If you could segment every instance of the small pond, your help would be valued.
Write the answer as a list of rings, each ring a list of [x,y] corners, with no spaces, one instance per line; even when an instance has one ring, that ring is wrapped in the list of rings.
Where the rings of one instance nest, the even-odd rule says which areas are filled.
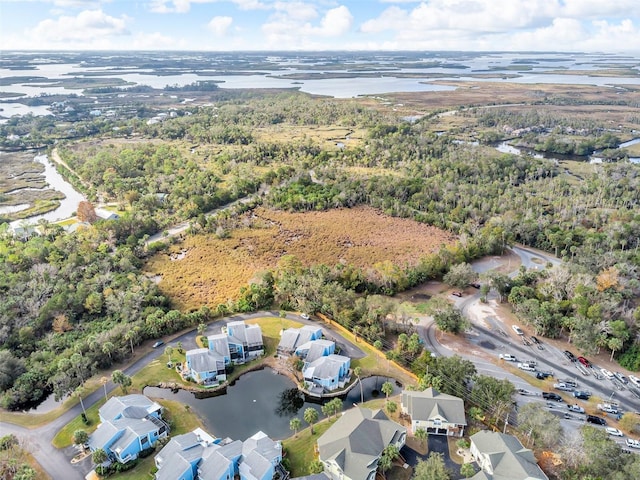
[[[193,393],[182,390],[175,393],[170,390],[156,387],[145,387],[144,394],[155,398],[175,400],[189,406],[203,421],[209,432],[217,437],[243,440],[261,430],[274,439],[284,439],[294,434],[289,428],[289,420],[295,416],[301,419],[303,428],[309,426],[303,419],[303,414],[306,408],[311,407],[316,409],[322,419],[321,407],[320,403],[303,402],[295,415],[290,408],[288,413],[279,414],[277,410],[282,407],[281,402],[282,394],[296,387],[290,379],[268,368],[263,370],[246,373],[232,385],[228,387],[226,394],[202,399],[197,399]],[[380,392],[381,385],[388,380],[394,385],[394,395],[401,392],[401,387],[396,384],[395,380],[379,376],[363,379],[364,401],[385,395]],[[343,401],[344,409],[352,408],[354,403],[360,403],[360,387],[352,389]]]

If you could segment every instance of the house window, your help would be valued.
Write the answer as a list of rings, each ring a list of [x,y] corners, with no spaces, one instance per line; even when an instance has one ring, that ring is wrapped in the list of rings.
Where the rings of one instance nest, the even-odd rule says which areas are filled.
[[[141,443],[143,446],[148,443],[149,439],[146,436],[142,438]]]
[[[434,419],[433,421],[433,425],[436,426],[441,426],[442,424],[442,423],[441,419]]]

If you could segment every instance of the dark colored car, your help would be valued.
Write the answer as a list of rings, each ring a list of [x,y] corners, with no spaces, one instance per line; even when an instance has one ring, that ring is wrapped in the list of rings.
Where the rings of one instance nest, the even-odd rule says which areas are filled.
[[[606,425],[606,420],[603,418],[597,416],[591,415],[587,415],[586,420],[587,422],[600,425]]]
[[[580,399],[585,400],[589,400],[590,396],[591,395],[587,392],[581,391],[574,391],[573,394],[574,397]]]
[[[453,294],[451,295],[458,297],[462,297],[462,292],[456,291],[455,291],[451,293]]]
[[[157,340],[152,346],[153,348],[157,348],[163,345],[164,345],[164,341],[160,340]]]
[[[567,350],[566,350],[562,353],[564,353],[565,357],[571,361],[571,362],[575,362],[577,360],[574,354],[571,352]]]
[[[541,343],[535,336],[531,336],[530,338],[533,343],[539,345]]]
[[[551,392],[542,392],[542,397],[547,400],[563,401],[561,396],[555,393]]]
[[[579,355],[578,360],[584,367],[590,368],[591,366],[590,362],[584,357]]]
[[[536,374],[536,378],[539,379],[547,379],[547,378],[552,376],[552,374],[548,372],[540,372],[539,370]]]
[[[479,289],[481,288],[481,284],[476,282],[469,284],[474,288]]]

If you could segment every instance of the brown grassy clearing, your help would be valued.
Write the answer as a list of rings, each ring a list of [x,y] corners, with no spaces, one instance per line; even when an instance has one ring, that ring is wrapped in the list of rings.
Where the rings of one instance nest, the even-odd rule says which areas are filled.
[[[259,208],[247,215],[251,217],[251,227],[234,230],[228,240],[202,235],[190,237],[180,244],[172,246],[169,251],[157,254],[147,263],[146,270],[150,275],[159,275],[163,278],[159,285],[162,291],[172,299],[178,308],[197,308],[203,304],[215,306],[237,296],[238,291],[260,272],[273,268],[284,255],[295,255],[305,266],[321,263],[332,265],[342,262],[360,267],[367,267],[386,260],[399,264],[410,263],[446,244],[454,242],[453,236],[437,228],[409,220],[387,216],[370,207],[360,207],[352,209],[338,209],[322,212],[292,213]],[[180,260],[171,260],[171,256],[184,252]]]
[[[252,132],[258,141],[282,143],[290,143],[309,139],[317,143],[322,147],[330,150],[339,148],[335,145],[339,142],[343,143],[347,147],[352,147],[361,145],[363,139],[367,134],[365,129],[357,128],[349,128],[337,126],[308,126],[283,124],[254,129]]]

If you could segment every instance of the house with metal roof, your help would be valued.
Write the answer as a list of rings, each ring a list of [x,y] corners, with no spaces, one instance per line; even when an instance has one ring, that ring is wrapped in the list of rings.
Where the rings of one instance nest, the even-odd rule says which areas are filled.
[[[322,329],[319,327],[311,325],[306,325],[300,328],[288,328],[282,332],[280,341],[277,350],[278,355],[283,356],[288,356],[293,354],[297,350],[299,346],[311,341],[321,339],[323,335]]]
[[[91,452],[102,448],[111,460],[126,463],[137,458],[140,452],[154,446],[158,439],[168,436],[169,427],[161,418],[162,407],[144,396],[135,394],[121,397],[112,397],[99,409],[100,425],[89,437],[88,444]]]
[[[185,368],[183,372],[199,384],[213,384],[225,381],[226,379],[225,358],[218,353],[207,348],[200,348],[187,351],[186,354]]]
[[[308,363],[312,362],[321,357],[330,355],[335,353],[335,342],[323,339],[318,339],[316,340],[312,340],[300,345],[295,351],[296,355],[303,359]]]
[[[471,444],[470,452],[482,470],[470,479],[475,480],[548,480],[546,474],[541,470],[533,453],[530,449],[525,448],[515,436],[491,431],[480,431],[470,437]]]
[[[157,470],[155,480],[230,480],[236,478],[243,480],[272,480],[278,471],[283,479],[285,473],[280,464],[282,460],[282,447],[280,442],[276,442],[260,431],[245,441],[227,439],[223,441],[213,438],[200,429],[175,437],[154,457]]]
[[[264,345],[260,326],[256,324],[247,325],[244,321],[229,322],[226,326],[227,339],[232,363],[243,363],[264,354]]]
[[[389,420],[382,410],[374,410],[358,407],[345,412],[317,441],[320,459],[323,464],[325,475],[333,480],[371,480],[375,479],[378,462],[384,449],[390,445],[395,445],[399,450],[404,446],[406,438],[406,428],[396,422]]]
[[[463,400],[458,397],[442,393],[431,387],[420,392],[407,390],[402,391],[401,409],[404,414],[408,414],[411,418],[411,429],[414,434],[417,428],[423,428],[430,434],[457,436],[462,436],[467,425]]]
[[[348,382],[350,378],[349,374],[350,370],[350,358],[342,355],[331,354],[329,355],[320,357],[310,363],[305,362],[302,372],[305,381],[311,384],[322,391],[332,391],[338,388],[343,388]]]

